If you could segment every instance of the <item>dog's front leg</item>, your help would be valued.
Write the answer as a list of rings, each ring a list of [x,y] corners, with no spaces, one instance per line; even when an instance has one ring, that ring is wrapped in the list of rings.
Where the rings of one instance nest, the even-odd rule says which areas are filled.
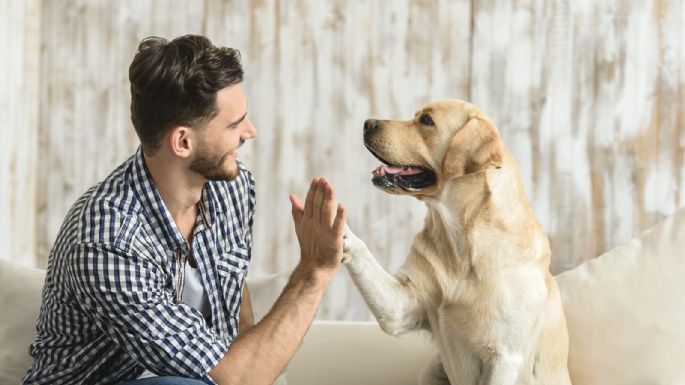
[[[391,335],[399,335],[416,328],[422,324],[423,316],[417,299],[409,285],[407,280],[401,281],[384,270],[369,251],[365,243],[353,234],[348,226],[346,229],[343,262],[347,267],[352,278],[383,331]]]
[[[450,385],[449,379],[445,371],[440,355],[437,352],[429,362],[426,367],[422,369],[419,375],[418,382],[419,385]]]

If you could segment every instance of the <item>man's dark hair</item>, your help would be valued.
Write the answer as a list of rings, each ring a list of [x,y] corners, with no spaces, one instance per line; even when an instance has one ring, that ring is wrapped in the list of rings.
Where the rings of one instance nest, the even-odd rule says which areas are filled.
[[[149,37],[142,40],[129,69],[129,78],[131,85],[131,109],[132,121],[144,150],[153,153],[158,149],[165,134],[174,126],[183,125],[193,128],[201,128],[218,113],[216,102],[216,93],[224,88],[240,83],[243,78],[243,71],[240,61],[240,53],[236,49],[214,46],[207,37],[195,35],[186,35],[170,41],[160,37]]]

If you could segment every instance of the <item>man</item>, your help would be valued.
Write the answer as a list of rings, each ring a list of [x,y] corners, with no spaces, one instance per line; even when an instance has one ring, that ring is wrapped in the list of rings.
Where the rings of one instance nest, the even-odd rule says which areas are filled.
[[[143,40],[130,67],[132,121],[142,144],[136,153],[101,182],[87,191],[71,208],[50,254],[36,341],[29,348],[35,362],[23,380],[25,384],[189,384],[207,383],[255,385],[273,383],[292,357],[313,318],[325,288],[340,265],[345,214],[342,205],[335,207],[333,186],[323,178],[313,179],[304,203],[291,195],[292,213],[301,250],[301,259],[272,310],[257,324],[238,334],[238,327],[246,328],[252,324],[248,287],[244,284],[252,243],[252,222],[255,203],[254,182],[249,171],[237,159],[237,148],[257,134],[247,114],[247,101],[241,86],[243,73],[237,50],[216,47],[203,36],[183,36],[170,42],[154,37]]]

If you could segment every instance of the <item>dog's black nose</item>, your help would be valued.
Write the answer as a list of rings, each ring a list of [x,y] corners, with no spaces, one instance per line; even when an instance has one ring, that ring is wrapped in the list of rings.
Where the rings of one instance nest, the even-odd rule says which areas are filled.
[[[378,128],[378,120],[374,119],[367,119],[364,124],[364,134],[371,133],[372,131],[376,131]]]

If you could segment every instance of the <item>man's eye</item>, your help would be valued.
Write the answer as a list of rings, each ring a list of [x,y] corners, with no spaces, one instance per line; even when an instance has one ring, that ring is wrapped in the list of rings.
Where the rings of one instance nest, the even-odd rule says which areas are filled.
[[[419,119],[419,122],[423,125],[434,126],[434,123],[430,115],[426,114],[422,114]]]

